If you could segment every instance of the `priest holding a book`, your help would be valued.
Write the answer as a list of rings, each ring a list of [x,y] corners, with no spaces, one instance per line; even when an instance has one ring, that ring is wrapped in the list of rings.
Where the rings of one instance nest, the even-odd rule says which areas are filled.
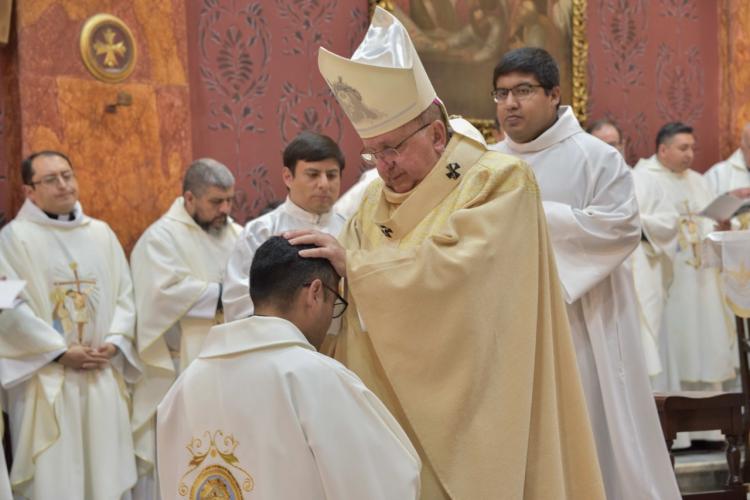
[[[661,187],[666,200],[677,211],[677,246],[673,264],[673,279],[669,290],[664,316],[669,343],[683,390],[721,390],[721,383],[734,378],[737,359],[735,334],[733,320],[723,298],[717,269],[704,266],[703,241],[708,234],[718,229],[716,221],[707,216],[705,210],[714,200],[716,195],[706,179],[691,168],[695,141],[692,127],[677,122],[664,125],[657,134],[655,156],[638,161],[635,172]],[[710,439],[719,439],[718,433],[714,436],[701,436]]]

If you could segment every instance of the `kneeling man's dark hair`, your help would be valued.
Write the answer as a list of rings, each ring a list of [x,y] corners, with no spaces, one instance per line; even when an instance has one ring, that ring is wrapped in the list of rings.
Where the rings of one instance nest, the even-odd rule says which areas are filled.
[[[274,236],[269,239],[260,246],[255,253],[250,270],[250,296],[255,306],[271,303],[284,310],[291,304],[295,294],[300,288],[307,285],[317,278],[321,280],[324,284],[335,289],[340,278],[327,259],[319,258],[304,258],[299,256],[299,251],[305,249],[316,247],[312,245],[291,245],[284,237]]]

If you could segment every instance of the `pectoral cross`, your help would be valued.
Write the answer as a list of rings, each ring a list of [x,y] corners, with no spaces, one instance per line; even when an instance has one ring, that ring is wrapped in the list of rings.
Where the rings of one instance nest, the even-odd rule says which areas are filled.
[[[93,45],[97,55],[105,55],[103,63],[106,67],[116,67],[118,64],[118,56],[124,56],[127,50],[123,42],[121,41],[116,43],[114,42],[116,34],[112,29],[106,29],[103,34],[104,38],[104,42],[97,40]]]
[[[80,319],[86,308],[85,298],[87,294],[82,290],[81,285],[84,284],[97,285],[95,280],[81,280],[78,273],[78,266],[76,262],[71,262],[69,266],[73,272],[74,280],[70,281],[62,281],[52,283],[56,286],[69,285],[75,285],[75,290],[70,290],[77,295],[74,298],[74,306],[76,311],[80,313],[77,318],[74,318],[77,326],[78,334],[78,343],[82,345],[83,337],[83,330],[87,321]]]

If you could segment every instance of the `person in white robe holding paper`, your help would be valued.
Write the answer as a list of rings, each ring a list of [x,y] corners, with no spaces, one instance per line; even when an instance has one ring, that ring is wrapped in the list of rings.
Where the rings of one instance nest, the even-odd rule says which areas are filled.
[[[750,122],[744,126],[741,136],[740,147],[727,159],[714,165],[703,174],[716,196],[729,192],[742,198],[750,198]],[[736,220],[736,228],[742,230],[750,229],[750,213],[739,214]]]
[[[158,408],[158,470],[162,497],[173,499],[190,490],[189,498],[261,498],[267,500],[407,500],[419,498],[420,459],[402,429],[380,401],[357,376],[335,360],[317,352],[333,317],[342,315],[347,305],[337,292],[340,278],[326,259],[302,259],[298,251],[312,246],[292,246],[282,237],[271,237],[256,250],[250,272],[250,292],[254,305],[254,316],[212,328],[198,359],[188,366]]]
[[[13,459],[10,477],[14,493],[20,498],[81,500],[94,499],[118,499],[128,495],[136,480],[136,466],[130,424],[127,383],[134,383],[140,375],[140,363],[133,345],[135,316],[130,275],[124,253],[116,237],[107,224],[85,215],[78,200],[78,185],[72,165],[64,154],[53,151],[44,151],[30,155],[22,164],[23,190],[27,198],[16,218],[0,231],[1,275],[28,282],[22,296],[25,303],[0,315],[0,381],[7,392]]]
[[[311,228],[337,236],[343,227],[346,219],[332,207],[339,197],[341,173],[345,165],[345,158],[338,145],[330,137],[309,131],[300,133],[283,151],[282,178],[289,191],[286,201],[273,211],[248,222],[242,231],[228,260],[223,286],[222,298],[224,309],[225,321],[231,321],[247,317],[253,313],[253,305],[248,293],[248,279],[250,266],[255,250],[269,237],[291,229]]]
[[[634,170],[660,186],[666,200],[679,214],[676,224],[678,247],[673,263],[673,280],[669,290],[664,319],[668,333],[670,346],[674,353],[683,390],[721,390],[721,383],[734,378],[737,360],[735,333],[732,319],[723,300],[718,272],[715,268],[706,268],[703,264],[703,241],[715,228],[715,221],[698,215],[716,197],[705,177],[690,168],[693,162],[694,135],[692,127],[676,122],[664,125],[657,134],[655,155],[639,161]]]
[[[584,132],[569,106],[560,106],[559,70],[554,59],[543,49],[526,47],[506,53],[493,71],[493,94],[506,138],[493,149],[518,156],[531,166],[538,182],[560,276],[578,362],[608,500],[678,499],[679,493],[660,427],[645,365],[632,276],[622,264],[638,245],[642,232],[631,174],[621,154],[614,148]]]
[[[140,476],[146,478],[139,483],[138,495],[145,496],[156,493],[155,485],[149,484],[155,462],[155,415],[157,406],[177,376],[197,355],[210,328],[222,321],[221,284],[227,260],[241,230],[229,217],[233,205],[235,178],[226,166],[210,158],[195,160],[187,169],[183,179],[182,196],[178,197],[167,212],[144,232],[133,249],[131,263],[137,312],[137,345],[145,370],[144,377],[135,385],[133,397],[133,429]]]
[[[627,261],[632,270],[638,303],[642,343],[648,372],[651,378],[652,386],[657,390],[679,390],[679,380],[670,368],[668,345],[666,341],[666,334],[662,334],[662,319],[668,290],[672,277],[672,260],[677,248],[677,235],[676,222],[678,214],[665,200],[660,186],[650,181],[638,172],[631,170],[642,227],[642,236],[640,242]],[[618,124],[606,119],[592,121],[585,130],[615,148],[624,156],[626,143]]]

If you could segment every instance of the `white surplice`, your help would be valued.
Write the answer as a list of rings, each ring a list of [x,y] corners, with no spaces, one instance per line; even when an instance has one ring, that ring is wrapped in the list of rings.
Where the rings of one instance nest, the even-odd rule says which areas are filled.
[[[738,149],[726,160],[718,163],[711,167],[704,175],[716,196],[723,194],[731,190],[750,187],[750,172],[744,158],[742,152]],[[735,224],[736,228],[745,230],[750,228],[750,213],[746,213],[737,217]]]
[[[136,465],[131,433],[126,382],[134,383],[140,375],[140,362],[132,344],[135,316],[130,275],[122,248],[108,225],[84,215],[78,203],[73,221],[52,219],[27,199],[16,218],[0,232],[1,275],[27,280],[27,286],[21,294],[26,303],[0,315],[0,380],[7,393],[14,462],[10,473],[15,494],[26,498],[41,499],[51,498],[77,500],[93,499],[112,500],[120,498],[136,483]],[[107,367],[98,371],[80,371],[64,367],[52,360],[78,341],[97,348],[107,342],[116,345],[119,351]]]
[[[221,498],[256,498],[268,500],[405,500],[418,498],[420,462],[418,455],[401,428],[385,407],[357,376],[338,362],[317,352],[293,324],[279,317],[253,317],[214,327],[207,338],[200,355],[183,373],[159,406],[157,439],[159,481],[163,499],[181,498],[180,491],[191,491],[189,498],[212,498],[209,491]]]
[[[155,415],[157,406],[179,373],[196,357],[209,330],[217,321],[217,309],[224,269],[229,255],[241,230],[240,226],[230,221],[218,234],[204,231],[185,210],[183,197],[178,197],[167,212],[147,229],[139,239],[130,256],[137,313],[137,345],[145,370],[144,376],[135,386],[133,396],[133,424],[136,453],[139,459],[139,474],[145,474],[151,471],[155,462]]]
[[[357,211],[367,188],[373,181],[379,178],[377,169],[372,168],[362,173],[358,181],[338,199],[334,206],[334,211],[340,214],[346,219],[351,218]]]
[[[672,280],[672,262],[677,250],[677,222],[679,214],[666,200],[666,196],[659,184],[653,181],[639,170],[633,170],[632,175],[644,237],[629,259],[628,263],[632,269],[638,303],[643,346],[649,376],[655,376],[662,372],[664,363],[668,363],[668,353],[660,353],[659,346],[664,344],[661,339],[662,323],[668,290]]]
[[[638,244],[642,233],[631,175],[619,152],[582,130],[570,107],[561,106],[556,122],[535,140],[520,145],[509,138],[489,148],[518,156],[529,164],[537,177],[565,298],[568,304],[568,314],[608,500],[679,499],[679,493],[660,427],[645,365],[632,275],[622,264]]]
[[[252,259],[257,248],[269,238],[289,230],[312,229],[338,236],[347,220],[334,209],[322,215],[318,215],[307,211],[293,203],[289,197],[284,203],[271,212],[248,222],[242,231],[229,258],[224,279],[222,298],[225,320],[229,321],[249,317],[253,312],[253,305],[249,295],[249,273]]]
[[[703,267],[703,240],[714,228],[714,221],[696,215],[712,201],[714,194],[706,179],[698,173],[689,169],[681,173],[671,172],[653,156],[639,161],[635,168],[660,185],[667,201],[680,215],[677,222],[678,240],[678,249],[673,261],[673,280],[669,290],[664,319],[671,347],[675,355],[681,382],[716,384],[733,378],[737,360],[735,334],[733,323],[723,299],[717,269]]]

